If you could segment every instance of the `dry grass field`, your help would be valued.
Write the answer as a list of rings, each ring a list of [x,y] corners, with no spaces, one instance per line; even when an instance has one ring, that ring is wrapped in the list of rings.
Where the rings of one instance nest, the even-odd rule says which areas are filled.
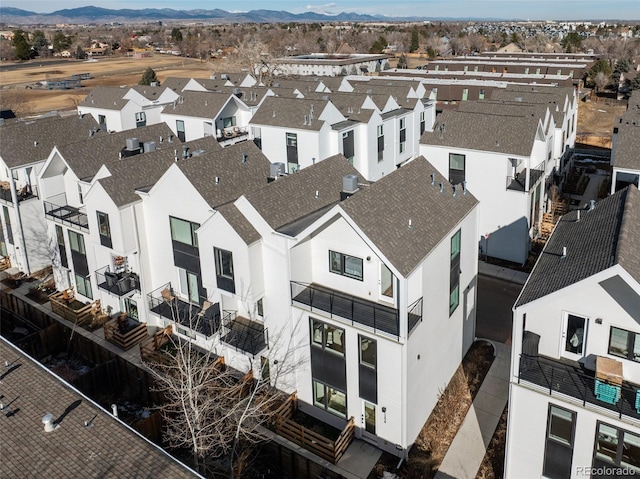
[[[578,117],[577,134],[611,137],[615,118],[623,115],[626,110],[626,103],[603,100],[597,101],[595,97],[593,101],[585,102],[580,102],[578,113]]]
[[[155,55],[150,58],[139,59],[127,58],[106,58],[93,62],[70,60],[62,62],[33,61],[31,66],[11,69],[9,65],[3,64],[3,68],[0,72],[0,102],[3,108],[12,108],[21,116],[53,111],[73,110],[92,88],[99,85],[106,86],[134,85],[138,83],[144,70],[149,67],[153,68],[161,82],[168,77],[208,78],[214,72],[224,65],[201,62],[195,59],[183,58],[166,55]],[[65,90],[47,90],[36,84],[49,80],[59,80],[81,73],[91,73],[91,79],[82,81],[83,88]]]

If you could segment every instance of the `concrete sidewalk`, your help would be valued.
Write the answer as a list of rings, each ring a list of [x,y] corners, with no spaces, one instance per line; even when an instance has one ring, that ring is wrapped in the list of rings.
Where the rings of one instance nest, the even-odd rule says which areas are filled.
[[[510,269],[500,266],[491,264],[480,260],[478,266],[478,273],[484,275],[493,277],[510,282],[524,285],[528,277],[528,273]]]
[[[508,345],[493,342],[496,352],[496,356],[463,422],[446,454],[435,478],[440,479],[474,479],[482,462],[488,445],[493,435],[508,399],[510,360],[511,349]]]

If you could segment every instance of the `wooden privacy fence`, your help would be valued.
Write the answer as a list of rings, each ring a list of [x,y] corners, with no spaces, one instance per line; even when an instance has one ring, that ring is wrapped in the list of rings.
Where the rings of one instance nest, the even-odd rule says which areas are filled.
[[[167,365],[170,363],[171,359],[167,354],[162,351],[163,347],[171,341],[172,326],[170,325],[152,334],[154,335],[145,339],[140,343],[140,352],[143,362],[154,364]]]
[[[291,419],[294,413],[297,409],[297,397],[294,392],[277,411],[275,415],[275,425],[276,433],[281,436],[326,460],[336,464],[340,459],[350,444],[354,436],[354,431],[355,427],[353,417],[351,417],[346,426],[335,441],[328,439],[323,436],[300,425]]]

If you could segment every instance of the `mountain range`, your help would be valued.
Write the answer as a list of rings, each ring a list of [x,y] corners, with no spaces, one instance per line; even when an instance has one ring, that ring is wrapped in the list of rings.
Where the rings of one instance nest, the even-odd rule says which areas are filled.
[[[247,12],[230,12],[219,9],[207,10],[203,9],[189,10],[177,10],[168,8],[160,9],[149,8],[141,9],[108,9],[92,6],[86,6],[70,9],[63,9],[48,13],[39,13],[11,7],[0,7],[0,21],[5,24],[55,24],[60,23],[83,24],[89,23],[98,24],[115,22],[120,23],[132,23],[162,21],[192,21],[216,23],[276,23],[299,22],[369,22],[392,21],[424,21],[426,17],[388,17],[380,15],[365,15],[344,12],[336,15],[329,15],[311,12],[295,14],[284,11],[262,10],[254,10]]]

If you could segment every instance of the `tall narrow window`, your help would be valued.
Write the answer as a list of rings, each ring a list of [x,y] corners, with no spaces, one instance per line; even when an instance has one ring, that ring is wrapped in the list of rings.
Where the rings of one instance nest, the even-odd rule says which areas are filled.
[[[80,182],[78,182],[77,186],[77,190],[79,202],[82,206],[84,203],[84,198],[82,186]]]
[[[455,184],[462,183],[465,179],[465,155],[460,154],[450,153],[449,156],[449,182],[455,185]]]
[[[485,99],[485,89],[480,89],[479,92],[479,100],[481,100]]]
[[[65,240],[64,236],[63,229],[60,225],[55,225],[56,235],[60,260],[61,262],[61,266],[68,269],[68,261],[65,244]]]
[[[188,298],[189,302],[193,304],[199,304],[199,279],[197,274],[186,270],[182,268],[178,268],[179,277],[180,281],[180,289],[181,293],[184,297]]]
[[[354,131],[353,130],[342,133],[343,149],[343,153],[351,165],[353,165],[354,157]]]
[[[217,284],[218,288],[234,293],[235,293],[234,273],[233,266],[233,256],[231,251],[215,248],[214,250]]]
[[[399,123],[399,151],[400,153],[404,153],[406,149],[406,118],[400,118]]]
[[[359,397],[373,403],[377,403],[377,341],[366,336],[358,335],[359,347]]]
[[[293,173],[299,169],[298,158],[297,134],[293,133],[286,133],[286,149],[288,168],[288,172]]]
[[[422,112],[420,112],[420,123],[419,132],[420,136],[423,134],[426,128],[426,123],[425,118],[426,116],[424,111]]]
[[[378,162],[382,161],[384,156],[384,132],[383,125],[379,125],[377,128],[377,156]]]
[[[101,245],[111,248],[112,243],[109,220],[108,214],[97,211],[98,229],[100,240]]]
[[[135,115],[136,127],[141,127],[146,125],[146,113],[144,112],[136,112]]]
[[[176,120],[176,129],[178,138],[183,142],[184,142],[186,137],[185,134],[185,125],[183,120]]]
[[[468,100],[468,96],[469,90],[467,89],[463,89],[462,94],[462,101],[466,101]]]
[[[7,242],[12,245],[14,244],[13,234],[12,229],[11,221],[8,208],[5,206],[2,207],[7,236]]]
[[[0,257],[4,257],[8,255],[5,239],[1,222],[0,223]]]
[[[458,230],[451,239],[450,279],[450,291],[449,312],[450,316],[458,307],[460,300],[460,266],[461,230]]]
[[[571,469],[573,450],[575,423],[576,413],[572,411],[550,404],[548,412],[548,417],[546,441],[544,457],[543,475],[550,479],[564,479],[571,477]]]
[[[100,128],[104,131],[108,131],[107,129],[107,125],[106,116],[104,115],[98,115],[98,122],[100,126]]]

